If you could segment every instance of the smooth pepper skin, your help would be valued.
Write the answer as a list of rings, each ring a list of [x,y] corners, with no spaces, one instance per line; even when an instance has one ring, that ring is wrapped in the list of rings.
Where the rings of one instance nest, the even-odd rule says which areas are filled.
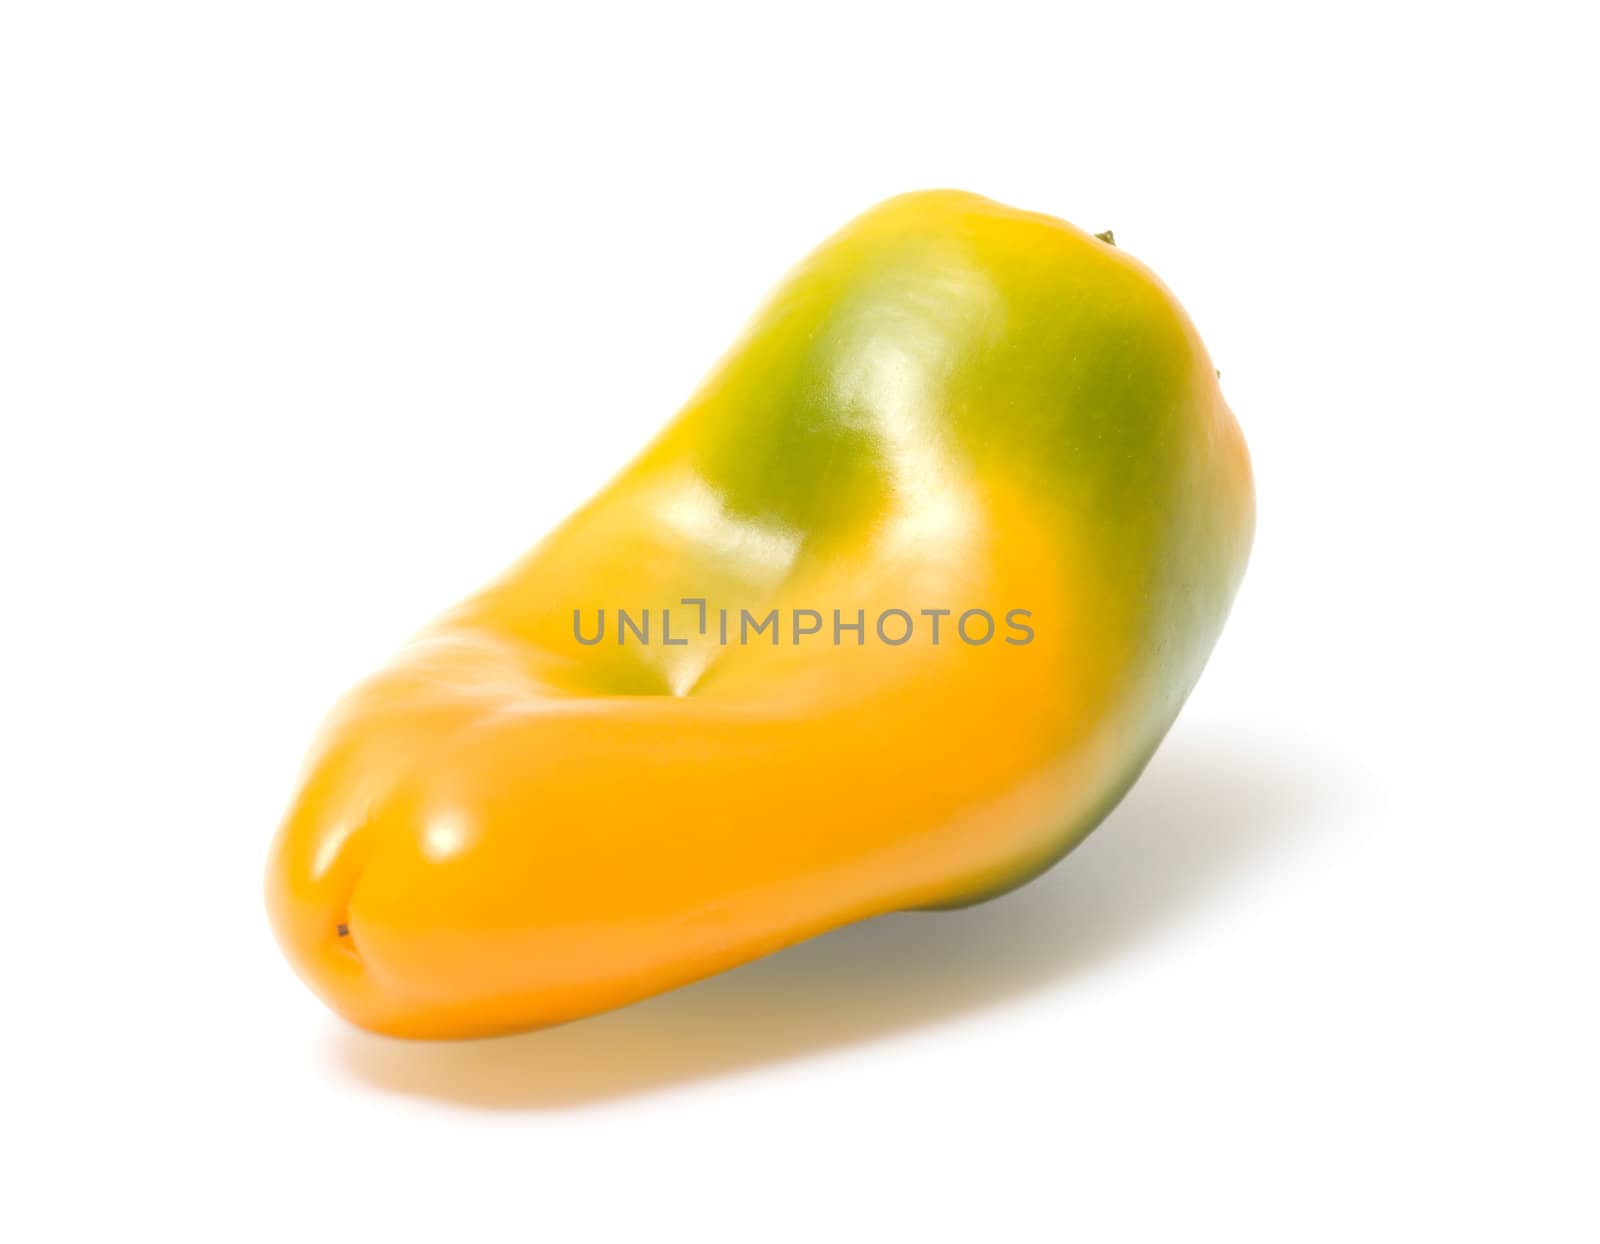
[[[333,711],[270,853],[266,894],[273,927],[294,968],[337,1013],[370,1030],[424,1039],[481,1036],[570,1021],[686,983],[844,924],[899,909],[962,906],[1022,884],[1078,844],[1132,784],[1178,713],[1218,635],[1246,564],[1255,517],[1247,449],[1195,329],[1166,287],[1130,255],[1062,221],[945,190],[895,197],[849,224],[794,269],[673,423],[627,468],[500,579],[449,612]],[[988,643],[957,634],[958,615],[980,608],[997,622]],[[898,608],[915,624],[903,644],[880,638],[878,620]],[[782,631],[739,642],[741,610],[760,622],[775,608]],[[651,643],[617,629],[617,610],[650,614]],[[724,645],[716,618],[724,608],[734,621]],[[908,629],[890,613],[888,640]]]

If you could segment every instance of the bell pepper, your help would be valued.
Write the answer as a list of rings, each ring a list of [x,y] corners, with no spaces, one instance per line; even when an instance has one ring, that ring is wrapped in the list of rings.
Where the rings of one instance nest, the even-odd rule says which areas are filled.
[[[683,410],[634,461],[498,580],[448,612],[333,710],[271,849],[266,891],[272,925],[293,967],[334,1010],[366,1029],[424,1039],[481,1036],[554,1024],[617,1007],[882,912],[965,906],[1030,880],[1081,841],[1129,789],[1179,712],[1216,640],[1245,567],[1255,518],[1247,449],[1195,328],[1161,281],[1115,245],[1058,220],[953,191],[895,197],[847,225],[794,269]]]

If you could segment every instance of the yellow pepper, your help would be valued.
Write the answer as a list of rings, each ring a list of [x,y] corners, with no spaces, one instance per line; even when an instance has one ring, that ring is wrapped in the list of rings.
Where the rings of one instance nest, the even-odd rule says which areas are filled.
[[[447,613],[333,712],[270,854],[267,889],[272,925],[297,972],[339,1013],[368,1029],[414,1037],[467,1037],[558,1023],[628,1003],[880,912],[972,904],[1027,881],[1078,844],[1136,780],[1197,679],[1244,571],[1255,518],[1249,458],[1201,340],[1170,292],[1135,259],[1066,223],[962,193],[928,192],[893,198],[848,225],[794,270],[677,418],[613,481],[496,582]]]

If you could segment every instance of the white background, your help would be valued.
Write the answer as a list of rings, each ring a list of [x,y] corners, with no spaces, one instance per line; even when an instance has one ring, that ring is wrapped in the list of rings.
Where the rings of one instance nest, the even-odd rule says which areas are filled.
[[[962,6],[596,7],[371,4],[9,4],[0,18],[0,764],[5,1238],[335,1239],[1594,1240],[1599,1233],[1596,730],[1597,238],[1594,36],[1576,5],[1011,6]],[[1080,853],[1022,893],[963,914],[890,917],[608,1017],[501,1042],[419,1048],[347,1030],[290,975],[267,930],[259,890],[265,850],[313,727],[334,696],[435,613],[512,560],[668,419],[771,282],[822,236],[883,196],[954,185],[1115,233],[1175,289],[1206,336],[1256,459],[1260,534],[1241,598],[1199,690],[1143,781]]]

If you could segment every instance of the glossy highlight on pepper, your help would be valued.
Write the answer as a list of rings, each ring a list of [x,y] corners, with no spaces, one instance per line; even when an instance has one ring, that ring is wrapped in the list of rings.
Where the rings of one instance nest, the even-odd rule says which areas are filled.
[[[295,969],[336,1012],[373,1031],[427,1039],[489,1035],[563,1022],[638,1000],[845,924],[895,910],[969,905],[1021,884],[1063,856],[1107,814],[1141,772],[1199,676],[1243,575],[1255,519],[1249,456],[1197,331],[1159,279],[1114,245],[1060,221],[956,191],[893,198],[843,228],[793,270],[678,416],[625,470],[495,582],[448,612],[333,710],[270,852],[266,893],[274,931]],[[751,643],[720,640],[717,613],[778,620]],[[602,609],[614,629],[588,643]],[[639,614],[655,617],[653,641],[639,634]],[[888,615],[891,641],[865,634]],[[997,624],[982,643],[977,613]],[[1006,622],[1021,612],[1028,640]]]

